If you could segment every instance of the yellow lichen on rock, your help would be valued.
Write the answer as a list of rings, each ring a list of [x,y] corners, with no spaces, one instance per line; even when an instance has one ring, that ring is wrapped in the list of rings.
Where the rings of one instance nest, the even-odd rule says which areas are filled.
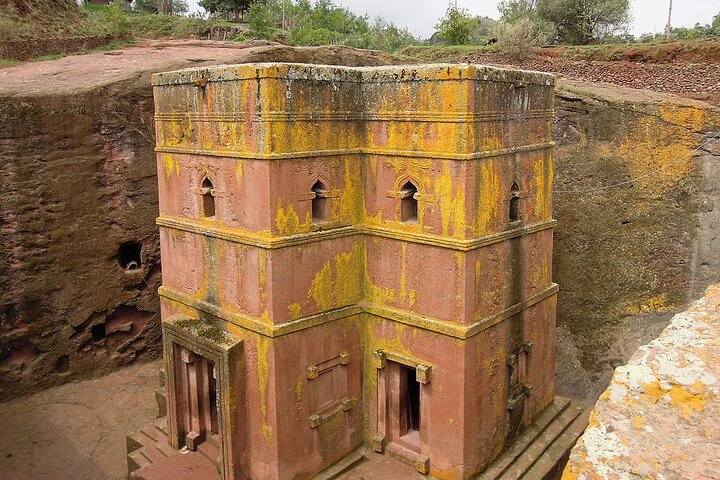
[[[609,387],[600,397],[591,416],[589,426],[572,452],[562,479],[629,478],[680,478],[680,474],[693,471],[720,472],[720,459],[708,439],[707,424],[716,424],[720,414],[720,369],[716,360],[720,351],[720,285],[713,285],[708,289],[704,298],[694,303],[686,312],[676,315],[660,337],[637,351],[628,365],[617,368]],[[693,455],[687,455],[687,445],[693,445]]]

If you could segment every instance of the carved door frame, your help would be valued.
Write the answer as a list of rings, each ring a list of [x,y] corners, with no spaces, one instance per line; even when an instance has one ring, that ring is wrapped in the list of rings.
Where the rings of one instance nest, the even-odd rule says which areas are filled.
[[[168,414],[167,419],[170,444],[175,448],[181,448],[185,441],[182,437],[183,420],[178,417],[178,404],[176,379],[175,350],[176,346],[182,347],[214,363],[214,373],[216,380],[217,402],[216,401],[219,445],[221,458],[221,480],[237,480],[242,478],[242,464],[241,457],[247,441],[247,428],[244,412],[245,399],[242,370],[243,364],[243,341],[223,331],[220,336],[210,335],[204,336],[198,333],[202,320],[191,320],[174,317],[163,322],[163,346],[167,381],[166,386]]]

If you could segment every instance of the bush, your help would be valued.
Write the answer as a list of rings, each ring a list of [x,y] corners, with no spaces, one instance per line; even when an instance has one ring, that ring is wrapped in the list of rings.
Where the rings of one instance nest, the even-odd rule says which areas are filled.
[[[128,18],[128,13],[118,6],[114,5],[106,10],[103,14],[108,32],[110,34],[120,38],[126,38],[131,36],[132,30],[132,25]]]
[[[547,34],[539,30],[529,18],[523,18],[513,23],[501,22],[497,24],[494,31],[497,39],[497,49],[502,53],[514,58],[524,58],[530,56],[536,46],[543,44],[546,40]]]

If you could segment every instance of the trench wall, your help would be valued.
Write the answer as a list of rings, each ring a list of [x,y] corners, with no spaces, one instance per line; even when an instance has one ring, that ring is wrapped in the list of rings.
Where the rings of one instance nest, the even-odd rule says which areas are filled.
[[[614,367],[625,363],[636,348],[658,335],[673,311],[679,311],[689,301],[700,296],[706,287],[717,280],[720,273],[720,245],[716,234],[720,228],[720,139],[713,142],[711,137],[720,131],[720,117],[718,110],[706,104],[670,96],[619,88],[611,88],[563,81],[556,90],[555,140],[556,144],[554,214],[559,223],[555,231],[554,258],[554,279],[560,286],[558,310],[558,368],[561,392],[578,397],[595,397],[606,387]]]
[[[0,317],[0,399],[14,396],[83,376],[102,374],[139,359],[157,357],[160,351],[159,304],[155,291],[160,284],[158,236],[154,223],[157,212],[157,185],[152,144],[152,98],[149,88],[133,88],[125,82],[81,95],[7,98],[0,103],[0,159],[0,187],[4,195],[0,204]],[[129,243],[139,250],[138,269],[130,270],[121,265],[120,246]]]

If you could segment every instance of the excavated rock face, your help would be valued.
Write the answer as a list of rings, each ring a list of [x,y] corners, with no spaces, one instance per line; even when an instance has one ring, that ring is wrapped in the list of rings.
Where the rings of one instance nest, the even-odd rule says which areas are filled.
[[[125,83],[75,96],[53,96],[16,99],[0,102],[0,116],[5,120],[0,127],[0,187],[4,193],[0,209],[0,243],[4,253],[0,259],[0,399],[81,376],[104,373],[135,360],[159,355],[160,332],[157,317],[158,303],[155,292],[160,280],[158,240],[154,222],[157,212],[154,154],[151,141],[152,101],[150,90]]]
[[[554,279],[560,286],[558,309],[558,370],[562,392],[576,396],[597,397],[607,383],[614,367],[625,363],[635,349],[655,337],[668,321],[670,312],[679,310],[686,302],[701,295],[704,288],[720,276],[720,253],[716,233],[720,225],[720,212],[715,206],[720,200],[720,140],[712,141],[711,137],[720,131],[720,112],[707,104],[649,92],[560,81],[556,93],[555,139],[557,143],[554,212],[559,224],[555,232]]]
[[[149,78],[150,72],[214,63],[238,63],[273,59],[353,65],[392,63],[393,58],[348,48],[333,47],[292,49],[280,46],[241,49],[187,46],[158,49],[128,49],[121,55],[88,55],[6,69],[0,92],[0,187],[4,195],[0,204],[0,322],[0,401],[73,379],[102,374],[132,362],[161,355],[157,291],[160,281],[159,247],[155,220],[158,214],[152,94]]]

